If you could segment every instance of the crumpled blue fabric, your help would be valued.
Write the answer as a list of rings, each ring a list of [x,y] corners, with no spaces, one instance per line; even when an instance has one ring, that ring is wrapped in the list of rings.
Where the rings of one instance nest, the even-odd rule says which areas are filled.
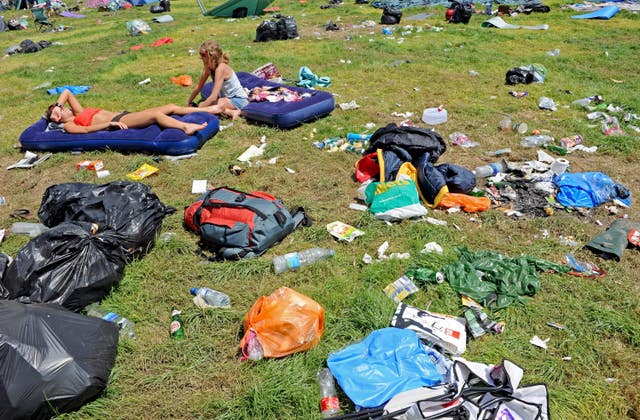
[[[599,172],[586,172],[582,173],[565,173],[554,177],[553,181],[558,189],[556,200],[565,207],[583,207],[592,208],[611,201],[616,200],[628,207],[631,205],[631,193],[627,188],[620,184],[614,182],[611,178],[604,174]]]
[[[63,85],[65,86],[54,87],[56,88],[48,89],[47,92],[50,96],[51,95],[61,94],[64,90],[68,90],[73,94],[75,95],[84,93],[88,91],[91,87],[92,86],[81,86]]]
[[[315,86],[328,87],[331,85],[331,81],[329,77],[325,76],[319,77],[312,72],[308,67],[302,66],[299,71],[299,79],[297,83],[296,82],[297,86],[308,88],[312,88]]]
[[[433,386],[443,382],[443,377],[432,360],[438,359],[431,349],[423,345],[416,333],[412,330],[388,327],[374,331],[363,340],[330,354],[327,360],[327,365],[342,389],[355,405],[367,408],[379,407],[400,392],[424,386]]]

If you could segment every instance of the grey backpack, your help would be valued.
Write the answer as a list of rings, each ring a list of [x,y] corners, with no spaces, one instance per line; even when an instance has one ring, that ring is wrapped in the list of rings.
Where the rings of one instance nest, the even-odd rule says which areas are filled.
[[[267,193],[259,191],[247,193],[226,187],[221,187],[209,191],[184,210],[184,220],[187,227],[201,236],[201,246],[215,253],[215,259],[234,260],[259,256],[300,226],[310,226],[310,221],[301,207],[289,212],[282,201]]]

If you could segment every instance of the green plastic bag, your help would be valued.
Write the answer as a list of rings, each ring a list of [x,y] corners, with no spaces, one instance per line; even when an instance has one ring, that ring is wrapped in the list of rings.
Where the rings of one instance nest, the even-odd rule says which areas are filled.
[[[409,218],[421,217],[426,215],[427,211],[425,207],[421,205],[416,186],[413,180],[409,179],[399,179],[399,180],[387,182],[373,182],[368,185],[365,190],[365,201],[370,206],[369,210],[374,214],[377,219],[392,221],[397,221]]]
[[[493,309],[502,309],[514,303],[526,303],[522,296],[533,296],[540,288],[540,282],[538,276],[538,271],[552,271],[565,273],[571,270],[569,266],[553,263],[549,261],[524,255],[520,255],[512,258],[492,251],[470,251],[465,246],[457,249],[459,260],[443,268],[444,277],[459,294],[467,296]]]

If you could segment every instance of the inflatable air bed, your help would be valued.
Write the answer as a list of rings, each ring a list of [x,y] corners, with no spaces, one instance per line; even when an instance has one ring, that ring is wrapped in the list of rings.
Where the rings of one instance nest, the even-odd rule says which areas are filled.
[[[217,116],[204,112],[199,112],[182,116],[172,116],[184,122],[198,123],[207,122],[207,126],[203,129],[190,136],[177,129],[163,129],[156,124],[142,129],[133,128],[124,130],[102,131],[84,134],[71,134],[58,130],[46,131],[47,123],[44,117],[26,129],[20,136],[19,140],[23,149],[34,151],[50,151],[54,152],[67,151],[83,151],[108,149],[123,152],[139,152],[152,154],[175,155],[180,155],[192,153],[199,149],[204,143],[219,131],[219,122]]]
[[[243,110],[243,115],[248,121],[262,123],[285,129],[291,128],[301,124],[330,114],[335,107],[335,102],[332,94],[328,92],[286,85],[264,80],[245,72],[236,72],[242,86],[249,90],[264,86],[274,88],[284,87],[301,95],[309,94],[300,101],[292,102],[279,101],[275,102],[264,101],[260,102],[251,101]],[[210,81],[203,88],[201,93],[203,98],[209,97],[213,86]]]

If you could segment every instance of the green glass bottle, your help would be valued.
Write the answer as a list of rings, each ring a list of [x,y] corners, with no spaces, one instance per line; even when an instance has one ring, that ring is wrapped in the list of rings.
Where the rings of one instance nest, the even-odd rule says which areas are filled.
[[[561,146],[550,144],[548,144],[544,146],[544,147],[551,152],[552,152],[561,156],[563,156],[567,155],[568,151],[567,149]]]
[[[178,340],[184,339],[184,334],[183,323],[181,317],[180,318],[181,311],[174,309],[171,314],[170,333],[171,338]]]

